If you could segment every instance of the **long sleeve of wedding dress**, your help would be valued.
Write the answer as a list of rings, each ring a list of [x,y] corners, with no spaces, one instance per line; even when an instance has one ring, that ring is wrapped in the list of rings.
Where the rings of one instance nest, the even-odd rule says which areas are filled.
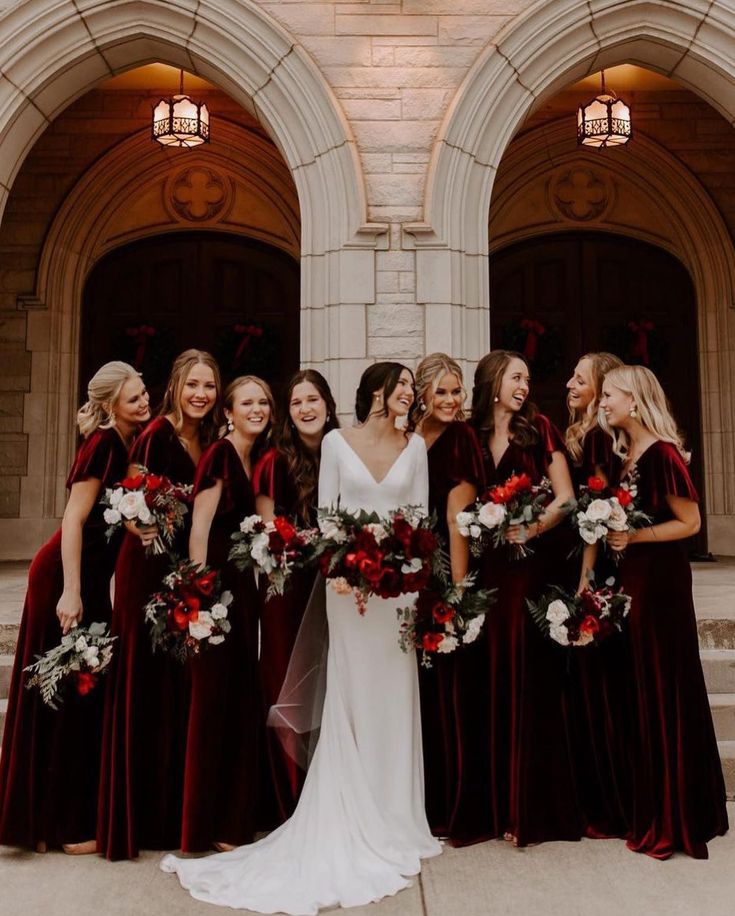
[[[410,602],[410,596],[392,600],[370,598],[364,616],[358,613],[352,595],[339,595],[327,588],[329,639],[326,691],[320,737],[296,811],[281,827],[257,843],[203,859],[163,858],[162,869],[177,873],[182,884],[197,900],[264,913],[316,914],[320,908],[360,906],[393,894],[410,884],[409,876],[419,873],[421,859],[439,854],[441,846],[430,834],[424,810],[422,750],[416,663],[414,655],[403,653],[398,645],[397,608]],[[426,450],[422,438],[413,436],[384,479],[378,483],[338,430],[323,439],[318,503],[324,507],[339,502],[347,509],[363,508],[384,513],[400,505],[428,505],[428,476]]]

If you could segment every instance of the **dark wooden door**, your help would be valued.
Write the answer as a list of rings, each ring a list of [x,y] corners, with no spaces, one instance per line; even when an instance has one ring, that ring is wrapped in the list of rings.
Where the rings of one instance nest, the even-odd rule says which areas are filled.
[[[245,238],[212,233],[163,235],[127,245],[110,253],[95,265],[86,283],[82,311],[80,386],[108,359],[124,359],[140,369],[156,401],[161,396],[174,356],[188,347],[210,350],[218,359],[225,382],[243,373],[257,374],[279,388],[290,374],[298,369],[300,332],[299,266],[290,256],[270,246]]]
[[[531,359],[533,399],[564,429],[567,422],[564,387],[579,356],[587,351],[608,350],[628,363],[646,364],[656,373],[672,404],[674,414],[693,453],[691,471],[699,492],[703,494],[700,400],[698,361],[696,299],[689,273],[675,257],[657,247],[632,239],[608,234],[584,233],[541,237],[515,244],[490,256],[491,346],[525,351]],[[706,540],[701,535],[697,549],[705,550]]]

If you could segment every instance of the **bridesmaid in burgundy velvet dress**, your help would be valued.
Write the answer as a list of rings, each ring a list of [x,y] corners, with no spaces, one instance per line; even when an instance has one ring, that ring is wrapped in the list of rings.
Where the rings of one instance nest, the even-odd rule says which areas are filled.
[[[69,689],[60,708],[55,711],[44,705],[38,692],[25,690],[25,667],[56,644],[75,625],[111,621],[110,583],[121,538],[106,539],[100,495],[126,476],[128,447],[141,423],[149,418],[148,395],[138,372],[124,362],[106,363],[89,382],[88,399],[76,417],[83,440],[67,482],[70,495],[60,530],[39,550],[30,568],[27,593],[17,646],[0,761],[0,843],[40,850],[62,846],[69,853],[93,853],[104,691],[99,688],[82,697]]]
[[[214,848],[224,850],[252,842],[257,827],[260,761],[263,756],[263,711],[258,679],[258,598],[253,571],[239,572],[228,560],[232,535],[245,517],[255,513],[255,498],[251,480],[254,466],[267,444],[274,410],[273,397],[266,383],[252,375],[236,378],[226,389],[223,400],[228,431],[225,437],[212,444],[203,455],[196,474],[190,552],[191,560],[221,570],[222,587],[234,593],[229,616],[232,629],[222,644],[204,651],[190,662],[192,689],[186,752],[181,849],[187,852],[202,852]]]
[[[161,849],[176,847],[180,844],[184,757],[187,724],[189,685],[187,669],[165,653],[153,652],[143,609],[151,594],[158,589],[172,562],[170,555],[147,556],[144,546],[156,536],[156,528],[139,528],[130,524],[118,557],[112,631],[117,637],[115,668],[111,674],[106,702],[97,832],[99,853],[112,860],[137,857],[140,848]],[[201,452],[215,439],[221,422],[219,369],[211,354],[190,348],[175,360],[159,416],[150,423],[135,443],[129,457],[132,473],[142,467],[182,485],[192,484]],[[186,514],[184,531],[180,532],[172,552],[186,556],[191,514]]]
[[[317,370],[308,369],[297,372],[291,379],[285,394],[285,409],[278,424],[277,446],[268,450],[258,462],[253,476],[257,513],[269,522],[276,515],[285,515],[300,525],[315,525],[319,461],[322,437],[328,432],[339,427],[334,399],[326,379]],[[315,573],[301,571],[295,573],[283,596],[273,596],[265,602],[261,617],[260,675],[265,714],[277,700],[285,677],[296,636],[314,584]],[[286,753],[274,729],[265,732],[271,784],[275,792],[279,823],[292,816],[306,773]]]
[[[614,634],[598,646],[571,652],[568,688],[569,716],[580,801],[585,815],[587,837],[623,837],[627,834],[630,788],[626,745],[619,731],[613,727],[620,696],[625,693],[626,685],[621,682],[620,654],[624,643],[623,635]],[[623,364],[616,356],[603,352],[592,352],[580,358],[567,385],[570,422],[565,435],[576,492],[594,475],[609,484],[619,475],[620,460],[613,452],[613,437],[599,426],[598,417],[603,380],[607,372]],[[587,585],[585,570],[594,567],[596,584],[601,587],[610,577],[617,578],[618,569],[609,552],[585,545],[581,577],[577,580],[578,566],[570,563],[568,585],[575,589]]]
[[[457,796],[448,835],[455,846],[503,836],[521,846],[547,840],[578,840],[583,832],[582,816],[576,795],[564,701],[565,655],[541,634],[526,608],[526,598],[536,598],[553,579],[557,550],[548,543],[549,531],[565,517],[561,507],[573,494],[563,439],[552,423],[529,403],[529,369],[522,355],[499,349],[482,358],[475,373],[472,422],[483,450],[487,486],[502,484],[511,474],[525,472],[536,484],[545,476],[551,480],[554,497],[537,524],[510,527],[508,540],[517,545],[532,541],[533,554],[522,559],[512,559],[508,547],[488,548],[481,561],[480,585],[499,590],[477,643],[467,647],[455,667],[457,683],[456,700],[459,755],[459,772]]]
[[[652,518],[653,525],[631,531],[610,533],[607,545],[621,552],[620,585],[633,600],[626,629],[625,675],[629,688],[625,701],[619,705],[617,727],[623,730],[629,742],[626,762],[632,781],[632,802],[627,847],[663,860],[680,850],[695,858],[708,858],[707,841],[728,831],[724,782],[699,654],[690,569],[684,540],[700,530],[698,497],[687,471],[688,458],[661,386],[651,371],[642,366],[624,366],[606,374],[601,402],[604,423],[614,432],[616,453],[624,459],[620,479],[637,485],[639,507]]]
[[[450,558],[452,581],[460,582],[469,572],[469,543],[459,532],[456,523],[456,515],[474,501],[484,485],[482,457],[474,430],[463,419],[463,406],[466,396],[461,368],[454,360],[441,352],[424,357],[416,371],[416,401],[412,412],[419,433],[424,438],[428,452],[429,478],[429,510],[437,515],[437,531]],[[439,837],[447,834],[457,783],[457,747],[454,717],[454,666],[462,662],[461,652],[434,658],[432,668],[419,667],[426,810],[432,832]]]

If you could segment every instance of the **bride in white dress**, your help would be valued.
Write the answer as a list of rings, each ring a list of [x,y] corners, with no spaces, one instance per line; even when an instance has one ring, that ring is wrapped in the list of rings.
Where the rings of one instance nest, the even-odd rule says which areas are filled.
[[[409,877],[420,872],[420,859],[440,854],[441,846],[431,835],[425,815],[421,731],[416,660],[399,649],[396,608],[408,600],[371,597],[363,617],[358,612],[352,595],[339,595],[327,587],[328,650],[327,681],[320,735],[296,811],[281,827],[254,844],[202,859],[181,859],[169,854],[160,864],[165,871],[176,872],[184,888],[200,901],[264,913],[315,914],[320,908],[360,906],[394,894],[411,884]],[[361,428],[331,432],[323,439],[319,481],[319,505],[372,510],[382,514],[404,505],[428,506],[428,468],[424,439],[395,429],[395,418],[406,416],[414,398],[412,374],[397,363],[378,363],[366,369],[357,391],[356,412]]]

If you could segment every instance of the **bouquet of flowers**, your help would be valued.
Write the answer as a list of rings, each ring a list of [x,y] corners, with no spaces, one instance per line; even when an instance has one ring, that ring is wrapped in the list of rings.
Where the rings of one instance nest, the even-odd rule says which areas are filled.
[[[623,622],[631,607],[631,597],[620,591],[613,590],[611,578],[604,588],[594,589],[592,583],[577,596],[558,586],[554,586],[535,603],[527,599],[527,605],[534,620],[544,633],[562,646],[579,647],[600,642],[612,633],[622,629]]]
[[[96,686],[99,679],[106,671],[112,659],[112,644],[117,637],[110,636],[106,623],[94,622],[87,627],[73,627],[61,640],[60,644],[50,649],[24,670],[32,675],[26,683],[26,688],[39,688],[43,703],[57,710],[63,699],[62,689],[69,681],[73,682],[78,694],[84,696]]]
[[[228,619],[228,609],[234,597],[230,591],[219,592],[219,577],[217,572],[205,566],[201,567],[190,561],[182,561],[163,579],[163,588],[151,596],[145,607],[145,619],[150,625],[150,632],[154,651],[160,648],[182,662],[200,653],[204,647],[221,644],[232,627]]]
[[[105,506],[104,519],[108,525],[106,536],[109,540],[126,521],[133,521],[139,527],[157,525],[159,533],[151,544],[146,547],[146,552],[158,555],[165,553],[167,549],[173,546],[176,532],[182,527],[192,489],[190,485],[182,486],[174,484],[165,476],[151,474],[144,468],[137,475],[126,478],[115,488],[107,488],[101,502]]]
[[[540,517],[553,497],[550,481],[544,477],[538,485],[533,484],[528,474],[510,476],[502,485],[493,487],[486,491],[472,508],[457,515],[457,523],[461,534],[470,539],[470,548],[473,556],[480,556],[484,551],[487,539],[491,535],[494,548],[505,543],[508,529],[511,525],[530,525]],[[529,547],[519,544],[512,544],[516,556],[522,557],[532,552]]]
[[[405,653],[416,650],[421,652],[421,664],[427,668],[432,668],[432,656],[437,653],[446,654],[453,652],[462,645],[466,645],[475,641],[484,623],[485,615],[496,599],[496,589],[473,589],[475,574],[471,573],[458,583],[452,584],[446,570],[433,574],[428,586],[420,592],[412,607],[398,609],[397,614],[400,622],[399,645]]]
[[[277,516],[270,522],[266,522],[258,515],[250,515],[240,523],[240,530],[231,535],[234,544],[228,556],[240,570],[254,568],[266,574],[269,581],[267,596],[282,595],[293,570],[306,568],[314,560],[315,544],[320,532],[315,528],[297,529],[286,516]]]
[[[364,614],[369,595],[391,598],[407,593],[418,591],[425,587],[433,570],[443,562],[438,540],[432,529],[435,520],[426,516],[422,508],[410,506],[391,511],[386,518],[364,510],[354,513],[338,508],[319,511],[318,524],[320,534],[315,551],[322,572],[334,590],[341,594],[353,593],[360,613]]]
[[[603,479],[593,476],[588,478],[587,485],[580,488],[580,498],[564,505],[571,513],[571,522],[577,529],[581,539],[589,545],[601,540],[605,542],[609,531],[622,531],[641,527],[650,522],[651,518],[636,507],[637,485],[634,476],[616,488],[609,488]],[[579,544],[577,550],[581,550],[583,545]]]

